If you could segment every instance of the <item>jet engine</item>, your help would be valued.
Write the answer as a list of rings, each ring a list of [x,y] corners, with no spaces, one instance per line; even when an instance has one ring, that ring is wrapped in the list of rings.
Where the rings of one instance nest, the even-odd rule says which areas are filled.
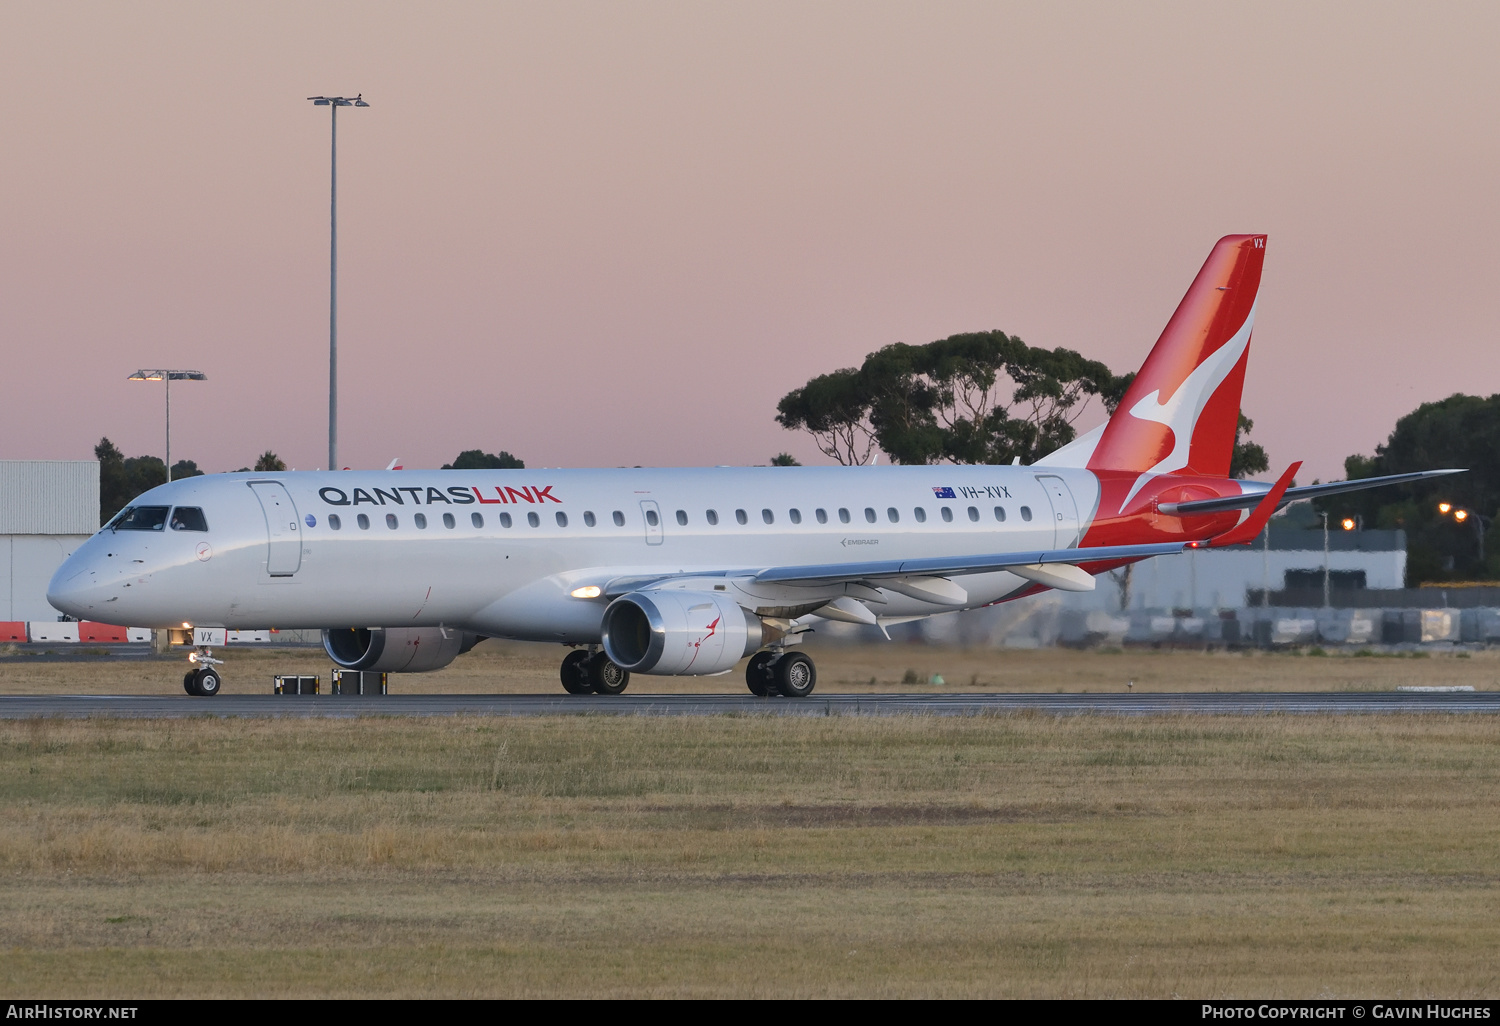
[[[630,593],[614,600],[605,610],[602,626],[604,651],[611,661],[627,671],[665,675],[710,675],[729,670],[744,656],[754,652],[764,643],[765,631],[761,620],[727,595],[711,592],[653,590]]]
[[[423,672],[441,669],[482,640],[480,635],[439,628],[388,628],[384,629],[347,628],[323,631],[324,648],[333,662],[344,669],[392,672]]]

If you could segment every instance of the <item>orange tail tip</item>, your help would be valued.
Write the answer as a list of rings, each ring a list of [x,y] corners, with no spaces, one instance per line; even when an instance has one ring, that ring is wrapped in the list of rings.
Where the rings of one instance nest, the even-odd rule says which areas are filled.
[[[1153,475],[1170,473],[1222,478],[1228,475],[1267,236],[1234,234],[1218,241],[1102,433],[1087,463],[1090,470],[1134,471],[1140,476],[1120,503],[1122,510]]]

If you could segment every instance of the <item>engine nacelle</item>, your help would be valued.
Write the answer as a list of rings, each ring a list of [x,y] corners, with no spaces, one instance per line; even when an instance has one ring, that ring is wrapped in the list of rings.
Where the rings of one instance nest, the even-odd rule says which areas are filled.
[[[412,673],[441,669],[482,640],[480,635],[452,630],[437,628],[389,628],[383,629],[350,628],[323,631],[324,648],[333,662],[344,669]]]
[[[731,669],[742,657],[755,651],[763,645],[764,631],[761,620],[724,593],[654,590],[630,593],[614,600],[606,609],[602,622],[603,647],[610,660],[630,672],[665,675],[711,675]]]

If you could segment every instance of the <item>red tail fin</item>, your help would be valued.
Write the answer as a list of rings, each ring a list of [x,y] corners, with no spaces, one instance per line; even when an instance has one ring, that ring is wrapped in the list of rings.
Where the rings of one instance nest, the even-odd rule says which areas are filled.
[[[1264,260],[1266,235],[1227,236],[1217,243],[1101,435],[1087,466],[1094,470],[1133,471],[1141,475],[1120,504],[1122,509],[1151,477],[1165,472],[1227,478],[1231,459],[1256,300]]]

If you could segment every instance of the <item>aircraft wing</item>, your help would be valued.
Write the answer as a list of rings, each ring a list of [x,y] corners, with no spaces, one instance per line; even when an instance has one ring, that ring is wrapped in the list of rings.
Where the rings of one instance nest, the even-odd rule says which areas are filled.
[[[1180,553],[1197,543],[1162,543],[1063,549],[958,557],[940,557],[815,565],[772,567],[755,573],[754,577],[758,582],[813,585],[845,581],[865,581],[916,576],[960,576],[1051,564],[1077,564],[1107,561],[1141,559],[1153,556]]]
[[[1041,567],[1064,564],[1074,568],[1080,564],[1122,560],[1137,560],[1159,555],[1176,554],[1207,543],[1162,543],[1049,550],[957,557],[943,557],[753,568],[711,569],[621,577],[609,581],[603,588],[604,597],[611,598],[684,577],[751,577],[758,582],[811,586],[920,577],[948,577],[1031,568],[1036,572],[1022,575],[1067,590],[1085,590],[1067,586],[1089,576],[1084,571],[1071,571],[1067,578],[1058,578],[1057,571],[1043,572]]]
[[[1442,469],[1435,470],[1290,488],[1285,491],[1278,508],[1299,500],[1313,499],[1329,495],[1415,481],[1466,472],[1466,469]],[[1158,506],[1160,512],[1170,515],[1203,514],[1256,507],[1268,490],[1259,490],[1236,496],[1189,501],[1177,503],[1163,503]]]

